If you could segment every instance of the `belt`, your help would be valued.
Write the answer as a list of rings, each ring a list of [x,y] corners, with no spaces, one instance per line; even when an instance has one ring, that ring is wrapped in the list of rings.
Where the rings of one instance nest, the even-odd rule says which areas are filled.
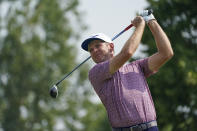
[[[157,126],[157,121],[152,121],[150,122],[144,123],[136,125],[129,127],[117,128],[113,128],[113,131],[142,131],[152,127]]]

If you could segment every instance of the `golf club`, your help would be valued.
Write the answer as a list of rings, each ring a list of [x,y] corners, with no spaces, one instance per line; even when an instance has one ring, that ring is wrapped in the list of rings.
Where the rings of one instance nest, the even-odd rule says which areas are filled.
[[[58,94],[58,90],[57,86],[65,79],[69,76],[77,69],[92,57],[90,56],[87,58],[73,69],[70,73],[67,74],[60,80],[54,85],[53,86],[50,90],[51,91],[49,91],[52,98],[57,98]],[[112,42],[114,40],[126,31],[130,29],[133,25],[134,24],[131,24],[128,26],[123,30],[112,38]],[[143,12],[139,15],[143,16],[150,15],[152,12],[152,10],[147,11],[149,12]]]
[[[73,69],[70,73],[66,74],[63,78],[54,85],[53,86],[50,90],[50,93],[51,97],[56,98],[58,95],[58,90],[57,86],[65,79],[69,76],[77,69],[92,57],[90,56],[87,58]],[[114,40],[126,31],[130,29],[133,25],[131,24],[128,26],[123,30],[112,38],[112,42]]]

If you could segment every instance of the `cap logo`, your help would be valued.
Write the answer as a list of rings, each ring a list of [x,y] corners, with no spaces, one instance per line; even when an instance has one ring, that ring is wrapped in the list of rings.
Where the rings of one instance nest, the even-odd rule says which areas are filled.
[[[92,38],[94,38],[98,36],[99,35],[96,35],[92,36]]]

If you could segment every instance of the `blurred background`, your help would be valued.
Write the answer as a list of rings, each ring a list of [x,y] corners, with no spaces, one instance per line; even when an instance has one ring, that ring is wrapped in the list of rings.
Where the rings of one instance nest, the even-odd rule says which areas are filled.
[[[197,128],[197,65],[197,1],[193,0],[140,0],[136,1],[126,0],[119,1],[89,0],[0,0],[0,131],[110,131],[111,129],[107,117],[106,111],[94,91],[88,80],[88,71],[94,64],[92,60],[86,63],[75,72],[59,86],[59,95],[57,99],[50,98],[49,89],[66,74],[70,72],[73,68],[90,55],[80,49],[81,42],[88,36],[97,32],[102,32],[112,37],[129,25],[131,20],[136,16],[136,13],[144,9],[153,9],[155,17],[170,39],[175,55],[170,61],[163,66],[157,74],[148,78],[148,82],[154,101],[157,113],[157,118],[160,131],[195,131]],[[156,52],[156,46],[150,30],[146,27],[140,46],[132,59],[137,59],[146,57]],[[116,54],[118,53],[125,42],[132,33],[134,29],[132,28],[114,41]]]

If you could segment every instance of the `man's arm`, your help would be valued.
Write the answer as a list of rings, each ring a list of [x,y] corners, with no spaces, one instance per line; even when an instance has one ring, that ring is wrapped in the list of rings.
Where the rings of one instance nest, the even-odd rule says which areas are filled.
[[[149,57],[148,62],[148,66],[151,71],[156,71],[168,60],[173,56],[173,51],[169,40],[167,36],[164,32],[160,26],[157,22],[156,20],[150,20],[148,23],[148,25],[153,35],[156,42],[156,44],[158,52],[157,52],[151,56]]]
[[[145,22],[141,16],[137,16],[133,21],[132,24],[133,22],[133,24],[136,28],[133,34],[132,35],[127,41],[118,55],[115,56],[111,59],[110,60],[109,70],[111,74],[115,73],[117,70],[129,60],[136,50],[140,42],[144,31],[145,23]]]

